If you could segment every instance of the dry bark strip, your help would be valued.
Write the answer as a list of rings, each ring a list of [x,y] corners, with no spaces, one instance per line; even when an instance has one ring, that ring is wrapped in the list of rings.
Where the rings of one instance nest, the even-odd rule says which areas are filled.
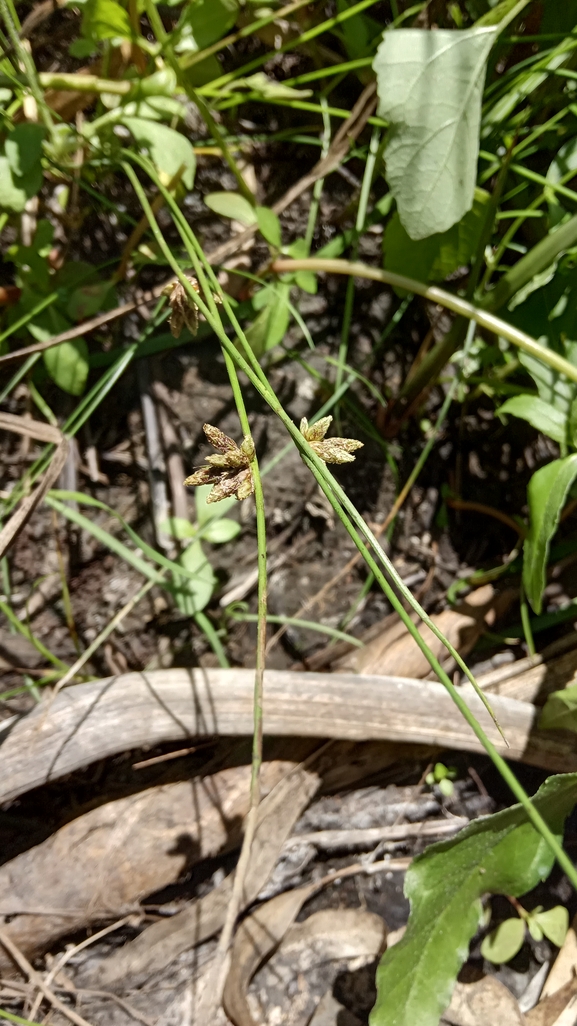
[[[241,736],[252,735],[253,671],[240,669],[173,669],[133,672],[63,689],[51,703],[41,704],[13,725],[0,746],[0,801],[5,801],[102,758],[134,748],[201,736]],[[483,751],[481,744],[458,714],[446,690],[439,684],[395,677],[272,671],[265,672],[264,729],[269,736],[328,738],[350,741],[396,741],[470,751]],[[483,705],[469,686],[463,689],[470,707],[497,748],[508,758],[556,772],[577,771],[577,747],[574,735],[558,731],[539,731],[535,725],[539,714],[533,705],[506,697],[492,696],[492,706],[511,748],[505,746]]]

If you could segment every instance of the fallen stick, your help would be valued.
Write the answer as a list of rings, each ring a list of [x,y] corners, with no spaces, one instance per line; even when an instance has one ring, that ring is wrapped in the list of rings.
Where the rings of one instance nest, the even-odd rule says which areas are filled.
[[[42,703],[16,722],[0,746],[0,801],[10,800],[27,791],[101,759],[129,749],[202,736],[250,736],[252,731],[254,671],[241,669],[173,669],[133,672],[63,689],[50,705]],[[459,717],[449,695],[440,684],[404,678],[271,670],[265,673],[264,727],[266,735],[339,739],[347,741],[399,741],[475,752],[484,751],[468,725]],[[468,704],[503,756],[555,772],[577,771],[577,748],[573,734],[536,728],[539,711],[532,704],[496,695],[491,697],[492,706],[511,748],[506,748],[486,710],[471,688],[466,689]]]

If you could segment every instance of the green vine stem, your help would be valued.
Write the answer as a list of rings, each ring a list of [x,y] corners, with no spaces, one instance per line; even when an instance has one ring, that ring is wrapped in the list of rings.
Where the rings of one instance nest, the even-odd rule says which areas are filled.
[[[500,336],[544,363],[563,374],[571,380],[577,382],[577,367],[555,352],[542,346],[529,335],[495,315],[477,306],[436,286],[428,286],[414,279],[358,262],[353,262],[342,259],[313,258],[303,259],[278,258],[272,262],[271,269],[274,273],[294,272],[300,270],[348,275],[382,282],[397,288],[417,294],[434,303],[441,305],[457,314],[474,321],[480,326]]]
[[[220,296],[225,310],[239,338],[243,353],[230,341],[213,301],[211,309],[183,274],[154,217],[143,188],[131,166],[123,161],[123,166],[143,207],[155,238],[168,262],[190,297],[207,319],[225,350],[247,377],[272,410],[281,420],[348,533],[392,605],[478,739],[514,795],[524,809],[528,818],[544,839],[577,891],[577,870],[557,839],[552,833],[511,769],[495,747],[470,709],[461,690],[454,686],[407,613],[357,529],[357,525],[378,554],[387,558],[362,518],[325,465],[312,450],[282,406],[266,379],[222,290],[196,239],[171,196],[164,190],[150,161],[132,154],[126,154],[148,173],[164,194],[190,255],[200,284],[210,303],[210,290],[214,289]],[[399,286],[411,289],[412,281],[396,275]],[[364,265],[350,265],[345,261],[335,261],[339,265],[344,264],[373,272]],[[293,269],[298,262],[309,268],[310,261],[287,261]],[[421,615],[419,605],[409,593],[412,605]],[[470,304],[465,304],[470,317],[470,309],[476,311]],[[529,339],[533,346],[541,350],[533,340]],[[359,274],[357,268],[350,273]],[[454,297],[442,293],[453,301]],[[419,282],[419,289],[426,289]]]

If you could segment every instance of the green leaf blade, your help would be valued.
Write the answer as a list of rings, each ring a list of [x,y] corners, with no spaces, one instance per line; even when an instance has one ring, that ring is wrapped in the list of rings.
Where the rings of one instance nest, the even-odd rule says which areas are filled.
[[[425,853],[415,859],[407,874],[405,892],[411,903],[409,923],[404,938],[385,953],[377,972],[377,1001],[370,1017],[370,1026],[437,1026],[441,1014],[448,1005],[458,972],[468,953],[468,945],[480,921],[480,896],[486,892],[520,895],[531,889],[551,871],[554,857],[520,805],[496,814],[476,821],[452,839],[430,846]],[[564,821],[577,799],[577,773],[548,778],[534,799],[534,804],[555,834],[561,837]]]
[[[541,612],[550,542],[556,531],[569,489],[577,476],[577,455],[575,453],[561,459],[553,461],[533,474],[528,487],[528,498],[530,514],[530,524],[529,533],[524,543],[523,582],[527,597],[536,615]]]
[[[461,31],[402,29],[385,33],[373,65],[377,78],[380,116],[392,123],[385,153],[387,181],[396,200],[402,224],[412,239],[421,239],[435,233],[444,232],[464,216],[473,204],[477,165],[482,92],[487,58],[497,34],[494,27]]]
[[[121,121],[129,130],[137,143],[147,148],[153,163],[159,171],[163,173],[170,180],[184,164],[185,169],[181,181],[188,190],[192,189],[196,167],[196,160],[193,146],[185,136],[175,130],[157,122],[135,117],[124,117]]]
[[[204,198],[204,202],[213,212],[225,217],[238,221],[247,226],[251,226],[257,223],[258,218],[256,209],[239,193],[225,191],[207,194]]]
[[[562,412],[539,397],[527,394],[512,397],[499,408],[499,415],[504,414],[512,415],[526,421],[539,431],[561,444],[565,442],[567,431],[567,418]]]
[[[525,936],[525,924],[523,920],[517,917],[505,920],[485,937],[481,946],[481,955],[493,963],[498,964],[509,961],[518,953],[523,944]]]

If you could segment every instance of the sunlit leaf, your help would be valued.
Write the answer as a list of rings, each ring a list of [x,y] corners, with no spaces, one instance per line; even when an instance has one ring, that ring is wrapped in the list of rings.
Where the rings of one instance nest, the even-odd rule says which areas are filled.
[[[551,462],[534,473],[528,485],[528,497],[530,516],[529,533],[524,543],[523,582],[528,600],[537,615],[541,612],[543,591],[545,586],[546,570],[550,542],[556,531],[569,489],[577,476],[577,454],[573,454]]]
[[[554,944],[558,947],[562,946],[565,940],[569,925],[569,913],[565,906],[558,905],[551,909],[544,911],[537,912],[534,917],[541,929],[544,935]]]
[[[525,921],[516,916],[504,921],[485,937],[481,946],[481,955],[493,963],[500,963],[507,962],[515,956],[522,946],[525,936]]]
[[[5,151],[12,173],[16,176],[21,177],[27,175],[39,166],[42,153],[42,144],[45,134],[45,129],[40,125],[31,122],[18,125],[8,134],[5,144]]]
[[[391,123],[385,154],[386,178],[397,202],[401,222],[412,239],[420,239],[445,231],[460,220],[473,204],[478,159],[481,100],[487,59],[496,35],[494,27],[461,31],[406,29],[385,32],[373,65],[377,78],[380,116]]]
[[[130,131],[136,142],[147,149],[151,159],[157,169],[170,179],[177,173],[182,165],[185,169],[181,180],[187,189],[192,189],[196,165],[196,160],[193,147],[189,140],[183,135],[175,130],[159,123],[135,117],[122,117],[122,122]]]
[[[228,518],[222,518],[213,520],[203,531],[203,540],[207,541],[213,544],[223,544],[232,540],[240,533],[241,527],[239,523]]]
[[[449,1003],[458,972],[467,956],[469,942],[478,927],[482,912],[480,897],[486,893],[501,893],[518,896],[531,889],[548,875],[553,865],[554,857],[548,845],[530,822],[522,806],[516,806],[475,821],[452,839],[432,845],[414,860],[406,875],[405,892],[411,903],[409,922],[403,939],[385,952],[377,972],[378,998],[370,1017],[370,1026],[438,1026],[440,1016]],[[561,839],[565,818],[573,808],[577,797],[577,774],[564,774],[548,779],[532,801],[556,836]]]
[[[282,240],[280,223],[278,218],[274,211],[267,207],[257,206],[256,213],[259,230],[268,243],[279,250]]]
[[[257,223],[257,210],[250,204],[246,198],[239,193],[233,192],[217,192],[208,194],[204,198],[205,204],[214,212],[221,216],[236,220],[243,224],[249,226]]]
[[[425,282],[442,281],[460,267],[468,264],[476,253],[481,239],[486,217],[488,194],[483,190],[477,188],[473,205],[460,221],[444,232],[431,235],[424,239],[414,240],[406,232],[397,213],[389,220],[384,236],[384,265],[386,269]]]
[[[549,437],[560,443],[565,443],[567,430],[567,419],[565,415],[549,403],[543,401],[540,397],[527,394],[511,397],[499,409],[499,415],[506,414],[521,418]]]
[[[178,589],[174,592],[177,605],[181,612],[191,616],[204,609],[210,600],[216,583],[216,579],[211,565],[204,552],[200,541],[193,541],[180,556],[179,563],[190,572],[194,573],[194,579],[181,579]]]
[[[563,729],[577,732],[577,685],[573,684],[568,686],[562,690],[553,692],[548,695],[539,720],[539,728],[544,729]]]
[[[65,342],[46,350],[43,355],[44,363],[51,378],[63,391],[75,396],[81,395],[85,387],[89,371],[88,348],[84,338],[81,337]]]

